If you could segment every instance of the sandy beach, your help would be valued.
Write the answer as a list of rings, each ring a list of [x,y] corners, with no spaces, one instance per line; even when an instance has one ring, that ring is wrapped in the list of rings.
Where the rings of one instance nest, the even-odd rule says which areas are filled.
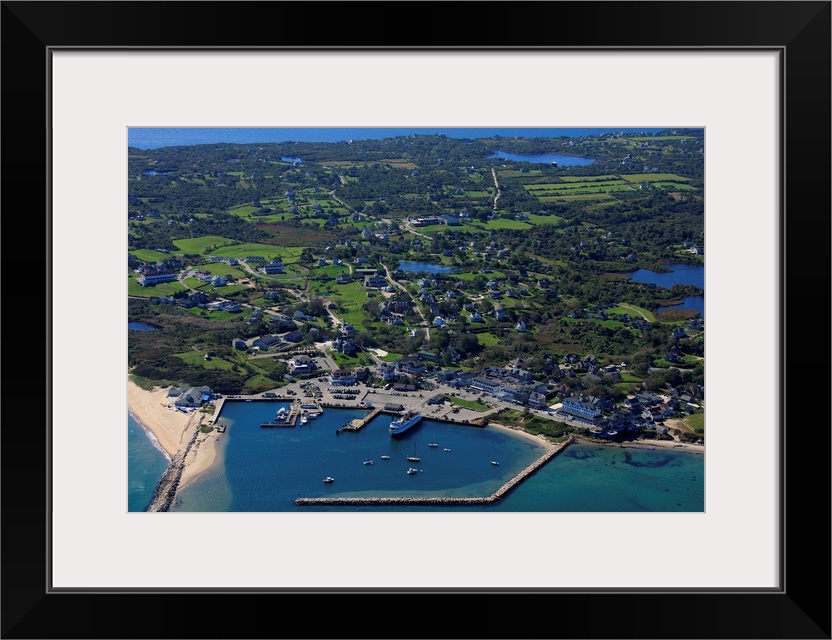
[[[537,444],[545,447],[547,451],[555,448],[557,446],[544,437],[529,433],[519,428],[514,428],[499,424],[489,422],[485,428],[498,430],[522,436],[533,441]]]
[[[186,427],[190,417],[180,411],[168,409],[168,389],[156,388],[152,391],[146,391],[128,379],[128,410],[143,426],[154,434],[162,448],[172,457],[187,444]]]

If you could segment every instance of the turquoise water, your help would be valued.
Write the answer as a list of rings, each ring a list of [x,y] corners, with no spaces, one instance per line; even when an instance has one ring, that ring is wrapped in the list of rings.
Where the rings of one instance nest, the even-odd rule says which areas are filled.
[[[169,461],[167,456],[162,450],[151,435],[128,413],[128,511],[143,511],[149,504],[159,480],[166,470]]]
[[[231,426],[220,438],[219,451],[224,461],[181,490],[171,511],[225,512],[230,511],[281,512],[300,511],[448,511],[577,512],[683,511],[700,512],[704,510],[704,455],[682,451],[623,448],[612,446],[576,444],[568,447],[499,502],[489,506],[298,507],[293,504],[296,497],[421,496],[488,496],[543,452],[533,440],[492,429],[442,423],[427,419],[395,440],[386,432],[391,416],[379,415],[358,432],[335,432],[350,419],[364,415],[363,410],[327,410],[324,415],[294,429],[260,429],[259,423],[270,420],[282,403],[260,402],[226,402],[221,417]],[[415,453],[421,460],[417,463],[407,462],[406,457]],[[414,476],[405,472],[410,465],[421,470]],[[327,475],[336,478],[331,485],[322,483]],[[435,439],[439,447],[427,447]],[[373,465],[362,464],[371,458]]]

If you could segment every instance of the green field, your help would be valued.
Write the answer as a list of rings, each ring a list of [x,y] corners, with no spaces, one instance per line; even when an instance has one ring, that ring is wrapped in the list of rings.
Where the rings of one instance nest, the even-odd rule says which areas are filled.
[[[650,186],[659,187],[671,191],[698,190],[693,186],[688,184],[671,182],[653,182]]]
[[[147,249],[140,249],[138,250],[130,251],[129,254],[144,262],[156,262],[163,261],[171,257],[171,255]]]
[[[226,247],[221,247],[209,254],[230,258],[243,259],[248,256],[259,256],[264,257],[267,261],[280,257],[284,263],[296,262],[303,250],[303,247],[288,247],[272,245],[260,243],[241,243]],[[253,269],[259,266],[255,264],[252,264]]]
[[[615,182],[621,180],[621,176],[613,175],[601,175],[599,176],[562,176],[561,180],[568,183],[575,182],[585,182],[608,181]]]
[[[634,305],[625,304],[621,304],[618,306],[607,310],[607,314],[627,314],[633,317],[637,317],[640,315],[650,322],[653,323],[657,322],[655,315],[647,309],[641,308]]]
[[[232,239],[216,236],[204,236],[196,238],[174,240],[173,244],[179,248],[183,253],[190,254],[205,254],[213,250],[213,246],[221,247],[237,245],[239,243]]]
[[[179,282],[174,282],[160,283],[145,287],[141,285],[137,282],[138,275],[132,273],[128,281],[128,296],[142,297],[149,298],[155,297],[170,296],[185,289]]]
[[[175,356],[192,365],[200,366],[206,369],[214,369],[231,370],[233,363],[218,357],[214,357],[209,360],[205,360],[202,352],[191,351],[189,352],[172,354]]]
[[[688,182],[690,179],[670,173],[645,173],[643,174],[636,174],[622,175],[621,178],[629,182],[665,182],[669,181],[674,182]]]

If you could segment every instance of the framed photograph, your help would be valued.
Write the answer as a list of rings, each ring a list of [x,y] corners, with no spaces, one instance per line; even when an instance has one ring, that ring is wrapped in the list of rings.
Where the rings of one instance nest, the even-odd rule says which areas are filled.
[[[391,604],[420,595],[419,607],[450,595],[493,599],[501,614],[472,615],[450,635],[540,637],[537,604],[560,611],[545,634],[553,637],[830,638],[829,429],[818,427],[817,382],[829,331],[816,328],[815,280],[829,285],[830,2],[567,2],[453,5],[471,19],[461,34],[435,16],[431,4],[401,3],[409,18],[393,39],[366,26],[379,8],[366,3],[2,3],[7,263],[45,265],[43,298],[32,282],[6,281],[14,321],[6,336],[7,406],[15,416],[3,431],[3,637],[219,637],[214,613],[241,621],[239,637],[278,634],[261,607],[324,605],[328,621],[290,635],[305,637],[411,636],[386,626],[370,632],[353,607],[384,595]],[[152,514],[130,508],[124,380],[128,369],[124,265],[124,238],[131,132],[170,129],[291,129],[554,129],[702,131],[708,330],[706,366],[708,423],[703,509],[603,512],[512,510],[499,513],[420,512],[184,509]],[[116,601],[119,610],[149,611],[117,630],[95,612]],[[36,234],[46,239],[34,260],[18,249]],[[182,618],[184,607],[165,605],[171,595],[206,613]],[[249,214],[281,215],[267,203],[251,201]],[[664,182],[645,178],[632,190],[676,183],[669,174]],[[21,405],[40,417],[18,426]],[[8,206],[15,192],[26,193],[24,206]],[[45,301],[45,311],[19,303],[30,298]],[[45,344],[44,358],[31,354],[32,342]],[[142,286],[133,273],[127,286]]]

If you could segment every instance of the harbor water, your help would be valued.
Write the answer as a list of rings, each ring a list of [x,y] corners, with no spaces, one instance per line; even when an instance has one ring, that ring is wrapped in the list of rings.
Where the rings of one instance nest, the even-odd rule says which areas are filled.
[[[704,454],[656,447],[652,449],[576,443],[569,446],[495,504],[467,506],[425,505],[319,506],[296,506],[296,497],[484,497],[491,494],[544,453],[536,440],[503,430],[442,422],[426,419],[394,439],[387,431],[392,416],[380,413],[359,431],[335,433],[348,422],[367,413],[358,409],[334,409],[293,428],[260,428],[261,423],[271,421],[282,402],[225,402],[220,421],[229,425],[219,441],[219,463],[179,491],[171,512],[405,511],[612,512],[649,511],[703,512],[704,508]],[[413,475],[406,473],[410,467],[419,470]],[[327,475],[335,479],[330,483],[322,482]],[[418,463],[409,461],[407,457],[419,457]]]

